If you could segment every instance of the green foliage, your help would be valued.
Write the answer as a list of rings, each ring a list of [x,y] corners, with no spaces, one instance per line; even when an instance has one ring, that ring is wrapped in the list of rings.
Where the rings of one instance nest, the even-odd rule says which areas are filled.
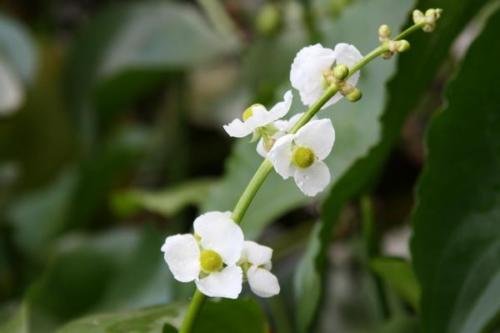
[[[163,191],[151,192],[139,190],[131,190],[116,194],[113,198],[112,204],[115,212],[121,216],[127,216],[135,213],[143,209],[169,217],[173,216],[178,213],[181,209],[188,205],[199,205],[205,200],[210,189],[214,184],[214,180],[204,179],[187,182],[173,188],[169,188]]]
[[[5,318],[5,321],[0,324],[0,333],[29,333],[29,318],[28,320],[29,312],[28,306],[25,302],[16,309],[14,313],[9,319]]]
[[[371,260],[370,265],[374,272],[380,276],[387,284],[392,289],[398,293],[401,298],[408,302],[415,310],[419,309],[421,290],[410,263],[402,259],[380,257]]]
[[[232,50],[234,46],[211,29],[195,8],[187,4],[179,4],[168,2],[149,1],[145,2],[115,5],[99,14],[82,33],[74,47],[70,57],[67,78],[67,87],[70,107],[85,140],[92,140],[97,128],[104,125],[95,122],[100,119],[108,123],[112,120],[113,111],[120,110],[159,83],[168,71],[184,70],[206,62]]]
[[[500,71],[499,66],[492,66],[500,55],[500,46],[492,42],[500,28],[500,12],[497,12],[490,20],[484,31],[472,45],[455,79],[449,86],[446,96],[449,105],[433,120],[427,136],[427,143],[429,151],[428,163],[419,183],[418,202],[413,218],[414,234],[412,245],[415,269],[422,286],[422,320],[423,330],[430,333],[437,332],[469,333],[480,332],[496,315],[500,309],[500,269],[499,265],[500,243],[500,192],[500,117],[498,109],[500,97],[496,88]]]
[[[179,326],[186,304],[176,303],[163,306],[159,306],[119,313],[94,315],[72,322],[59,329],[56,333],[77,333],[81,332],[90,333],[108,333],[130,331],[144,333],[156,333],[177,332],[174,328]],[[267,326],[264,315],[256,302],[249,299],[242,299],[235,301],[228,300],[214,301],[207,301],[196,323],[194,333],[222,333],[226,332],[257,333],[267,333]]]

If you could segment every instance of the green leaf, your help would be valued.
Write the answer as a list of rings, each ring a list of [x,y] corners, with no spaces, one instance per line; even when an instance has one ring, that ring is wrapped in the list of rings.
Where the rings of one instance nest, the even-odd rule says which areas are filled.
[[[225,39],[215,33],[196,9],[192,5],[157,1],[147,1],[135,3],[115,5],[97,15],[83,32],[73,49],[70,57],[67,75],[68,100],[75,117],[79,122],[85,138],[91,140],[94,134],[97,120],[110,120],[114,110],[119,110],[166,77],[167,72],[173,70],[184,70],[207,62],[231,50],[234,45],[228,45]]]
[[[0,325],[0,333],[29,333],[29,318],[28,320],[29,312],[28,306],[26,303],[22,303],[10,319],[7,320]]]
[[[73,171],[68,171],[61,174],[55,181],[44,188],[31,192],[17,199],[12,206],[10,206],[6,213],[11,225],[15,231],[15,239],[18,246],[24,253],[32,257],[37,258],[43,257],[52,240],[61,232],[66,225],[67,216],[70,206],[72,193],[76,186],[76,173]]]
[[[164,190],[156,192],[151,192],[140,190],[131,190],[119,193],[114,196],[112,200],[113,209],[119,216],[127,216],[136,213],[138,210],[143,209],[160,214],[166,217],[171,217],[188,205],[198,205],[205,200],[210,188],[214,185],[214,181],[207,179],[200,179],[187,182],[172,188],[168,188]]]
[[[415,310],[419,309],[420,294],[421,292],[420,287],[411,266],[411,264],[403,259],[382,257],[371,259],[370,265],[374,272],[382,278],[396,293],[410,304]]]
[[[428,163],[419,183],[417,195],[418,203],[413,216],[414,233],[411,245],[415,269],[422,286],[422,330],[429,333],[478,333],[500,312],[500,223],[500,129],[498,81],[500,70],[495,64],[500,56],[500,45],[495,43],[500,27],[500,12],[497,12],[490,20],[482,33],[471,46],[456,77],[447,90],[446,97],[448,105],[433,121],[427,135]]]
[[[223,299],[219,301],[209,300],[204,306],[198,318],[194,328],[194,333],[224,333],[228,332],[249,333],[268,333],[269,329],[266,320],[265,315],[256,301],[248,298],[243,298],[236,300],[227,300]]]
[[[379,333],[415,333],[419,332],[419,324],[416,319],[407,317],[397,316],[389,321],[381,327],[374,332]]]
[[[449,54],[449,49],[455,38],[488,0],[477,1],[471,0],[457,2],[453,0],[428,1],[424,0],[417,4],[417,8],[441,7],[444,12],[434,32],[430,34],[419,32],[408,38],[412,46],[410,51],[399,56],[396,75],[389,81],[386,93],[375,89],[375,96],[364,96],[363,100],[371,99],[380,103],[384,95],[388,96],[384,102],[367,107],[357,102],[360,112],[373,116],[369,125],[362,124],[362,130],[369,132],[373,125],[377,134],[372,136],[374,142],[361,154],[354,155],[347,171],[337,179],[323,205],[321,230],[317,233],[322,245],[318,248],[315,240],[309,247],[319,249],[315,255],[309,255],[309,264],[303,266],[308,268],[297,273],[313,276],[312,269],[318,275],[310,280],[299,279],[308,284],[296,287],[311,291],[309,295],[321,295],[322,293],[312,291],[322,285],[316,282],[324,270],[326,262],[326,254],[337,217],[345,202],[370,187],[377,174],[397,140],[406,117],[427,90],[431,81],[436,75],[437,70]],[[383,9],[383,3],[387,6],[385,13],[395,19],[397,15],[393,15],[392,2],[369,3],[376,8],[364,7],[371,14],[356,20],[350,19],[348,24],[337,33],[347,30],[352,34],[358,30],[353,28],[352,22],[362,22],[365,35],[353,36],[346,40],[357,43],[371,37],[366,31],[367,17],[377,19],[375,13]],[[335,117],[334,123],[337,133],[337,146],[342,139],[346,141],[345,149],[351,149],[352,142],[357,142],[350,137],[366,136],[355,131],[341,134],[338,124],[357,125],[351,121]],[[386,74],[391,72],[379,67],[380,63],[375,63],[362,70],[361,78],[371,75],[370,70],[382,69]],[[379,17],[377,22],[370,22],[373,26],[370,31],[375,32],[374,24],[389,23],[393,28],[401,25]],[[334,159],[338,151],[335,147],[332,155]],[[382,82],[377,80],[378,88],[382,87]],[[359,86],[364,91],[363,80]],[[301,309],[312,314],[313,310]],[[358,147],[354,146],[353,153],[356,153]],[[361,13],[363,9],[353,6]],[[319,298],[311,304],[318,304]],[[337,115],[337,106],[335,106],[335,115]]]
[[[179,304],[171,304],[164,306],[159,306],[120,313],[112,314],[102,314],[89,316],[72,322],[59,329],[56,333],[114,333],[125,332],[148,333],[155,333],[176,332],[171,326],[175,324],[177,326],[182,317],[183,306]],[[171,330],[164,330],[165,327]]]
[[[172,278],[168,275],[159,249],[163,240],[163,236],[156,231],[147,229],[141,232],[129,229],[119,229],[91,237],[79,235],[67,235],[57,245],[52,260],[44,273],[29,290],[28,295],[34,312],[50,324],[45,331],[53,331],[53,325],[93,311],[128,309],[158,304],[173,299],[171,286]]]
[[[104,333],[123,332],[154,333],[177,332],[174,328],[180,326],[185,308],[185,303],[174,303],[167,305],[159,306],[119,313],[93,315],[73,321],[59,329],[57,333]],[[250,333],[267,333],[268,329],[264,314],[257,303],[252,299],[224,300],[216,301],[209,299],[204,305],[200,314],[197,318],[193,333],[223,333],[227,332]]]

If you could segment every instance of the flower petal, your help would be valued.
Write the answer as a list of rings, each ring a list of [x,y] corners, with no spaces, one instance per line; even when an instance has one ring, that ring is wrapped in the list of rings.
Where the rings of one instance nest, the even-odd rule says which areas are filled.
[[[248,127],[246,123],[243,122],[239,119],[235,119],[231,122],[223,126],[224,130],[226,131],[229,136],[234,137],[241,138],[246,136],[252,133],[253,131],[252,129]]]
[[[193,235],[189,234],[179,234],[167,237],[161,249],[164,254],[164,259],[176,280],[183,282],[189,282],[198,278],[200,271],[200,261],[199,263],[200,252],[199,247]]]
[[[234,265],[240,258],[244,240],[242,230],[231,218],[231,212],[208,212],[196,218],[194,222],[194,230],[196,235],[200,237],[200,243],[202,248],[216,251],[227,265]]]
[[[255,267],[257,266],[251,266],[247,272],[248,282],[252,291],[257,295],[261,297],[271,297],[280,293],[280,289],[279,283],[277,277],[266,269]]]
[[[204,294],[210,297],[221,297],[233,299],[237,298],[241,292],[242,288],[243,273],[241,268],[237,266],[229,266],[218,272],[209,274],[208,276],[196,281],[197,288]]]
[[[317,161],[309,167],[304,169],[297,168],[294,175],[294,178],[297,185],[303,193],[309,196],[314,196],[318,193],[324,190],[328,185],[330,181],[330,173],[328,168],[326,164],[322,161]]]
[[[257,266],[266,265],[271,262],[272,255],[273,251],[270,247],[264,246],[252,241],[245,241],[244,244],[241,259],[242,261],[246,261],[252,264]]]
[[[259,104],[257,104],[252,106],[252,116],[249,117],[245,122],[246,125],[252,132],[259,127],[261,127],[265,126],[273,121],[273,120],[269,112],[265,107]]]
[[[323,72],[331,68],[335,60],[335,52],[329,48],[325,48],[320,44],[316,44],[302,48],[297,54],[291,66],[290,80],[293,87],[299,91],[302,102],[308,106],[312,104],[321,97],[324,91],[324,87]]]
[[[268,151],[265,149],[264,144],[264,140],[261,138],[257,144],[256,149],[257,152],[261,157],[266,158]]]
[[[294,140],[297,145],[307,147],[313,150],[316,157],[320,160],[326,159],[333,147],[335,139],[335,132],[330,119],[320,119],[311,121],[298,130],[295,136]]]
[[[283,117],[287,114],[290,109],[292,103],[293,95],[291,90],[287,90],[289,91],[286,91],[283,97],[283,101],[277,103],[274,107],[273,106],[269,112],[270,115],[273,119],[273,121],[279,119]]]
[[[267,156],[273,165],[277,173],[284,179],[286,179],[293,175],[293,171],[294,169],[291,162],[292,146],[293,135],[289,134],[282,137],[277,140],[270,151]]]

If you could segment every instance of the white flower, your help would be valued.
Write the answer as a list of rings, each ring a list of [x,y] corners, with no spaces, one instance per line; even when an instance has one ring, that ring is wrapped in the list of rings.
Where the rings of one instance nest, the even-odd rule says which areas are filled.
[[[328,48],[324,48],[320,43],[302,48],[297,54],[292,64],[291,68],[290,79],[292,86],[298,90],[303,104],[309,106],[316,102],[324,93],[329,84],[325,80],[325,75],[329,74],[335,65],[344,65],[351,67],[360,60],[362,59],[361,53],[352,45],[344,43],[340,43],[335,46],[334,50]],[[341,93],[336,93],[331,99],[326,102],[322,108],[325,108],[339,101],[342,97]],[[350,76],[346,82],[353,86],[357,84],[359,77],[359,71]]]
[[[298,130],[296,134],[288,134],[278,139],[269,153],[267,157],[272,163],[277,173],[286,179],[292,176],[300,190],[305,194],[309,196],[313,196],[322,191],[330,183],[330,173],[328,167],[323,161],[329,154],[332,150],[335,139],[335,132],[332,124],[329,119],[322,119],[320,120],[313,120]]]
[[[195,282],[199,290],[204,294],[211,297],[237,298],[242,288],[242,269],[236,265],[240,258],[244,240],[242,230],[231,218],[231,212],[207,212],[194,220],[194,234],[179,234],[167,237],[161,249],[164,254],[164,258],[175,279],[182,282]]]
[[[268,111],[262,104],[254,104],[245,111],[242,116],[243,120],[237,119],[228,124],[223,126],[224,130],[231,136],[241,138],[253,133],[260,128],[264,127],[281,118],[287,114],[291,105],[293,97],[292,92],[289,90],[284,94],[283,101],[278,103]]]
[[[242,265],[246,274],[247,279],[251,289],[255,294],[261,297],[271,297],[280,293],[280,289],[279,282],[275,275],[270,272],[272,265],[271,261],[273,249],[263,246],[252,241],[245,241],[240,261],[240,265]]]
[[[259,155],[265,158],[276,140],[289,132],[297,122],[303,115],[305,113],[300,113],[293,116],[288,120],[278,120],[272,123],[276,130],[276,132],[269,138],[261,138],[257,144],[256,149]],[[266,145],[266,139],[269,140]]]

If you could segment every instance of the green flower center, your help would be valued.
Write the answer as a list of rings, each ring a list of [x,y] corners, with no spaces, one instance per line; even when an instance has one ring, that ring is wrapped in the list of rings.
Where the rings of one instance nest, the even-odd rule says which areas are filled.
[[[310,149],[306,147],[303,147],[299,146],[294,149],[292,153],[292,162],[297,166],[300,168],[306,168],[312,165],[314,161],[315,157],[314,152]]]
[[[218,253],[212,250],[202,250],[200,254],[200,264],[203,272],[207,273],[211,273],[219,271],[222,269],[223,263],[222,259]]]

